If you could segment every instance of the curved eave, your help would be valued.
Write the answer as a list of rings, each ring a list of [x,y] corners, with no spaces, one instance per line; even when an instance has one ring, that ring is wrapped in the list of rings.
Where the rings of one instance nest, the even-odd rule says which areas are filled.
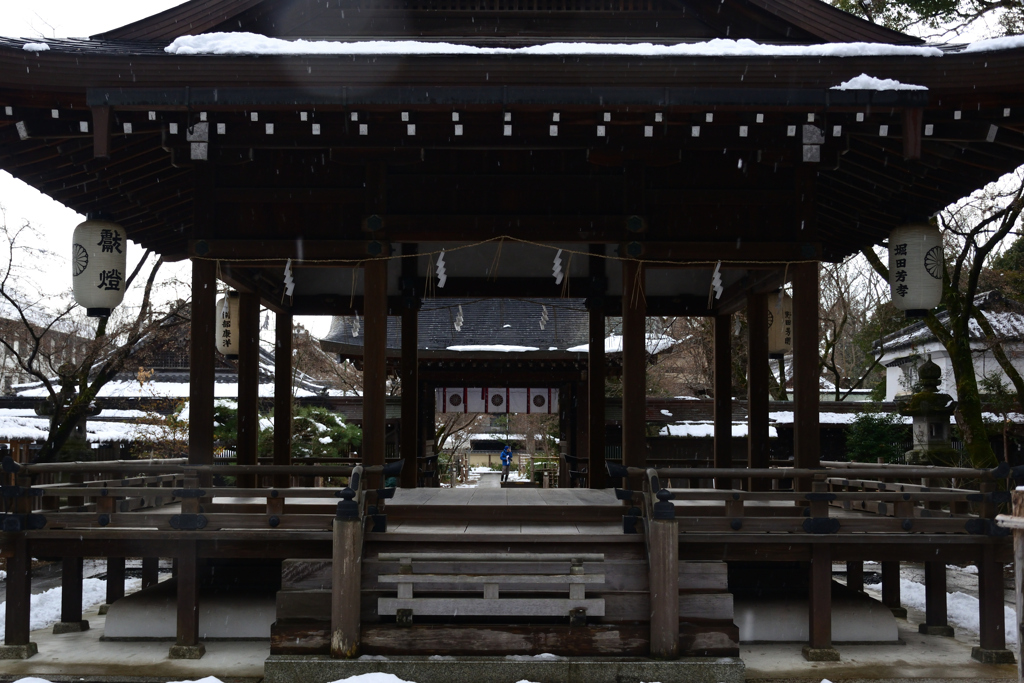
[[[85,105],[85,89],[185,87],[195,88],[242,87],[310,89],[391,85],[442,87],[448,86],[557,88],[575,87],[793,89],[826,90],[861,73],[926,86],[932,94],[1004,94],[1024,98],[1024,48],[972,53],[948,53],[941,57],[894,55],[843,57],[797,56],[760,56],[470,55],[175,55],[146,51],[54,47],[41,53],[22,50],[19,42],[0,38],[0,94],[9,102],[36,105]]]

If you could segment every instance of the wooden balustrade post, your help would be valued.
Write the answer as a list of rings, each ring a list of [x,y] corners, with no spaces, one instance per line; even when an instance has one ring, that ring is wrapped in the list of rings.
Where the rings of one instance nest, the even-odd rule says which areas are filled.
[[[1006,649],[1005,636],[1004,607],[1003,568],[995,555],[995,546],[990,543],[983,546],[977,563],[979,580],[979,601],[980,645],[972,648],[972,658],[985,663],[1013,663],[1015,660],[1012,652]]]
[[[89,629],[89,621],[82,619],[83,575],[83,566],[84,562],[82,557],[63,557],[62,561],[61,594],[61,620],[52,626],[54,635],[60,634],[85,631]]]
[[[30,641],[31,564],[28,541],[24,533],[9,533],[8,547],[14,552],[7,558],[6,604],[4,645],[0,648],[0,657],[7,659],[28,659],[38,652],[37,644]]]
[[[811,558],[809,597],[809,643],[802,648],[803,657],[809,661],[840,661],[839,652],[832,646],[831,635],[831,593],[832,555],[830,546],[826,543],[813,543],[811,550]]]
[[[205,646],[199,642],[199,564],[196,541],[186,540],[178,543],[177,612],[176,644],[169,649],[169,659],[201,659],[205,653]]]
[[[99,614],[106,614],[110,605],[124,597],[125,593],[125,580],[126,574],[125,570],[126,562],[126,558],[122,557],[108,557],[106,560],[106,591],[105,604],[100,607]]]
[[[948,625],[947,620],[946,567],[944,561],[929,561],[925,563],[925,580],[926,618],[925,623],[919,625],[919,633],[930,635],[954,636],[954,629]]]
[[[155,585],[159,582],[159,558],[153,557],[144,557],[142,560],[142,590]]]
[[[881,564],[882,592],[882,601],[885,606],[889,607],[895,617],[904,619],[908,616],[905,608],[901,606],[900,575],[900,563],[897,561],[883,561]]]
[[[651,519],[648,526],[650,606],[650,657],[664,659],[676,659],[679,654],[679,584],[678,545],[679,541],[678,522],[674,519]]]
[[[338,511],[333,526],[331,633],[331,657],[336,658],[353,658],[359,656],[360,646],[361,563],[362,555],[362,522],[358,505],[348,494],[353,492],[346,488],[342,493],[343,498],[349,497],[338,504]]]
[[[863,561],[849,561],[846,563],[847,571],[847,587],[858,592],[863,592],[864,588],[864,565]]]

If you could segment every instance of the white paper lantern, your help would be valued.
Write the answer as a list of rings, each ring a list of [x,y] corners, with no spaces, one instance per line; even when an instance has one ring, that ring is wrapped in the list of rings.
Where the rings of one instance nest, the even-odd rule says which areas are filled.
[[[239,296],[237,292],[229,292],[226,296],[220,299],[217,304],[215,329],[217,350],[226,356],[234,358],[238,356],[239,350],[239,326],[238,322],[239,310]]]
[[[942,296],[943,256],[942,239],[938,228],[927,224],[912,224],[894,229],[889,238],[889,281],[892,301],[896,308],[905,311],[908,317],[919,317],[940,304]]]
[[[792,349],[793,325],[793,305],[792,298],[786,293],[781,294],[781,307],[779,291],[768,295],[768,349],[770,358],[781,358]]]
[[[77,226],[73,234],[72,262],[73,274],[73,292],[76,303],[87,309],[87,315],[94,317],[108,317],[111,310],[122,302],[125,290],[127,243],[126,234],[121,226],[107,220],[90,218]]]

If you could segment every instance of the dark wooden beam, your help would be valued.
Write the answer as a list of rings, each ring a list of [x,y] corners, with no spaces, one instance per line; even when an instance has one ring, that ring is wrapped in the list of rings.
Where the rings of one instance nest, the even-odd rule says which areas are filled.
[[[364,404],[363,417],[362,462],[364,466],[383,465],[385,457],[387,376],[386,365],[387,321],[387,261],[369,261],[364,267],[365,309],[364,316],[363,391]],[[379,475],[368,477],[368,488],[380,488],[383,484]]]
[[[775,242],[744,242],[740,241],[724,242],[647,242],[637,241],[621,245],[619,252],[641,260],[648,259],[661,262],[671,261],[703,267],[712,267],[718,260],[737,267],[751,268],[763,263],[761,267],[778,268],[784,262],[821,258],[821,244],[812,242],[795,243]],[[650,264],[650,267],[657,267],[661,264]]]
[[[715,468],[728,468],[732,466],[732,359],[731,337],[732,317],[728,315],[715,315],[714,320],[713,336],[714,432],[713,455]],[[732,481],[724,478],[715,478],[715,488],[732,488]]]
[[[622,367],[622,464],[631,467],[646,467],[646,326],[645,275],[643,265],[635,261],[622,261],[622,330],[623,344]]]
[[[401,455],[404,462],[401,478],[401,485],[404,489],[417,487],[417,477],[419,450],[419,404],[418,321],[420,300],[416,293],[415,261],[413,258],[402,259],[402,273],[403,305],[401,312],[401,350],[400,377],[402,391],[401,396],[401,413],[402,417],[400,437]],[[416,253],[416,245],[403,245],[403,254],[411,255]]]
[[[259,398],[258,394],[259,380],[259,298],[257,294],[242,292],[239,296],[238,325],[239,342],[238,369],[238,409],[237,464],[242,465],[257,465],[257,459],[259,428]],[[254,475],[240,474],[237,478],[239,487],[254,487],[258,485]]]
[[[110,156],[111,140],[110,122],[111,114],[111,106],[92,106],[93,144],[93,151],[94,157],[101,158]]]
[[[790,269],[793,275],[793,322],[794,426],[794,450],[795,466],[799,468],[815,468],[820,466],[819,384],[820,376],[818,371],[819,355],[819,291],[818,264],[814,263],[795,264]]]
[[[274,418],[274,465],[291,465],[292,413],[293,408],[292,395],[293,363],[293,319],[291,314],[279,313],[276,316],[274,367],[275,371]],[[274,486],[283,488],[290,486],[290,475],[278,475],[274,481]]]
[[[768,415],[769,411],[768,302],[768,295],[761,293],[752,293],[747,296],[748,356],[747,374],[748,394],[748,468],[769,468],[769,430]],[[769,480],[753,478],[748,483],[750,490],[768,490]]]
[[[189,432],[189,464],[208,465],[213,463],[215,312],[216,283],[214,262],[194,260],[192,264],[192,311],[190,345],[190,409]]]
[[[298,238],[290,240],[189,240],[188,247],[190,256],[236,263],[242,267],[254,267],[262,265],[272,265],[283,266],[287,259],[299,262],[321,262],[336,261],[347,262],[353,267],[369,259],[389,256],[392,250],[386,241],[305,240]],[[346,263],[330,263],[335,267]]]

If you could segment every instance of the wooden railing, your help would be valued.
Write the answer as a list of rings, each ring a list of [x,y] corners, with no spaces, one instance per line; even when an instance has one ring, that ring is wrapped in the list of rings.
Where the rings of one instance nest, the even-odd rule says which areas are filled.
[[[616,489],[619,499],[639,504],[624,514],[624,531],[633,532],[638,517],[653,518],[656,505],[672,500],[679,534],[795,533],[818,534],[962,534],[996,536],[1007,535],[993,521],[1000,505],[1009,503],[1009,492],[997,490],[1000,481],[1017,472],[1004,465],[993,469],[867,466],[855,468],[856,479],[835,476],[838,468],[820,469],[773,468],[769,469],[714,468],[698,469],[661,468],[657,469],[626,468],[609,463],[609,476],[624,481],[643,476],[644,490]],[[740,479],[805,480],[811,491],[751,491],[731,489],[678,489],[665,485],[684,474],[721,481]],[[980,481],[981,490],[927,486],[884,479]]]
[[[400,474],[402,460],[383,466],[292,465],[288,466],[189,465],[182,462],[152,461],[114,461],[102,463],[56,463],[19,465],[7,458],[3,467],[8,482],[3,495],[14,502],[3,517],[4,531],[73,529],[80,530],[126,528],[168,531],[204,531],[239,529],[330,531],[339,499],[356,501],[360,518],[372,519],[375,530],[385,530],[384,501],[394,493],[394,489],[365,490],[363,476],[376,474],[380,480]],[[247,475],[260,477],[287,476],[343,477],[345,485],[333,487],[268,487],[206,486],[199,483],[215,475]],[[32,477],[45,473],[67,474],[99,471],[127,475],[120,478],[40,486],[32,486]],[[180,511],[160,509],[172,504],[180,505]]]

